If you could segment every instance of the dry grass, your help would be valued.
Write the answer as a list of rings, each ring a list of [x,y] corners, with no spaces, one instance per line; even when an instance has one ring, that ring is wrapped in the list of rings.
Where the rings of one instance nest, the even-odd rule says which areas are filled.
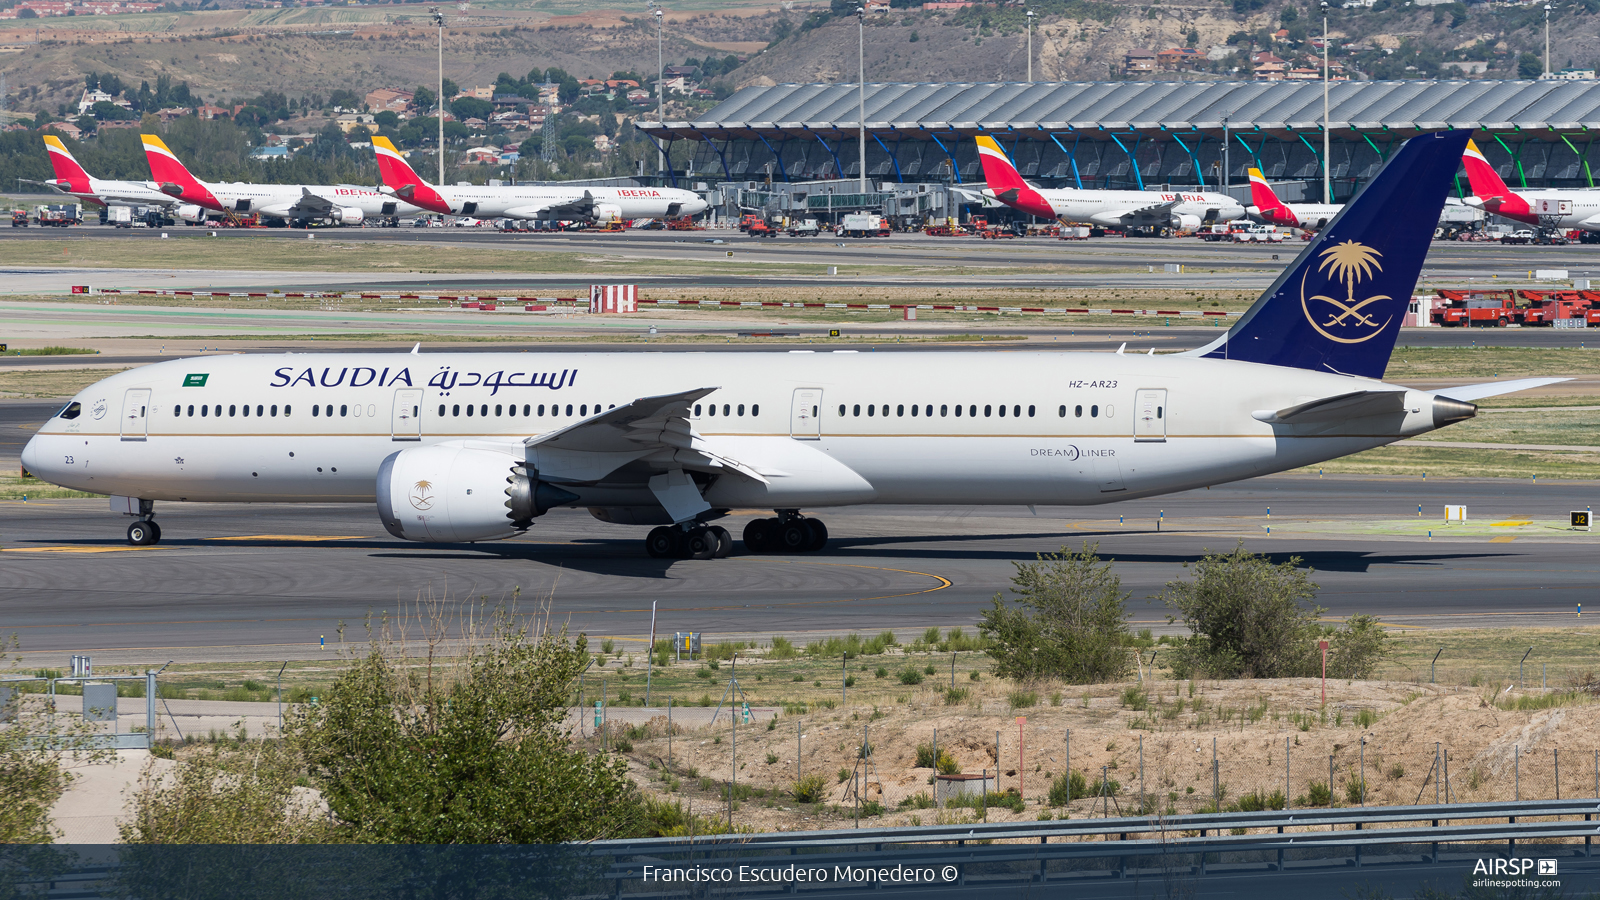
[[[59,398],[70,397],[89,385],[130,368],[109,366],[102,368],[46,368],[27,370],[0,370],[0,398]]]

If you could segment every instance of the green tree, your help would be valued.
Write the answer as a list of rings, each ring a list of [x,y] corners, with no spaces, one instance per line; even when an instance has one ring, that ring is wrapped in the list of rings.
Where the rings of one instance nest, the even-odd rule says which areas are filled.
[[[1193,566],[1194,580],[1169,582],[1162,598],[1174,609],[1193,635],[1177,649],[1172,663],[1176,677],[1199,675],[1217,678],[1257,678],[1304,677],[1314,672],[1316,653],[1315,640],[1322,632],[1316,621],[1323,610],[1310,604],[1318,589],[1296,557],[1275,566],[1267,557],[1247,551],[1242,542],[1230,553],[1209,552]]]
[[[459,120],[478,118],[486,121],[493,112],[494,108],[492,102],[472,97],[461,97],[450,102],[450,112]]]
[[[1524,52],[1517,57],[1517,76],[1521,79],[1537,79],[1543,74],[1543,65],[1539,56],[1531,52]]]
[[[299,709],[287,731],[347,839],[367,843],[555,843],[630,835],[641,827],[641,801],[621,759],[572,747],[562,723],[576,680],[590,656],[583,635],[573,639],[543,623],[533,625],[503,608],[456,623],[435,608],[426,616],[428,653],[425,662],[406,657],[404,644],[378,637],[365,657],[356,660],[341,674],[320,704]],[[446,661],[434,651],[448,629],[460,628],[466,635],[460,656]]]
[[[977,628],[994,643],[987,651],[995,661],[995,675],[1016,679],[1055,677],[1075,683],[1103,682],[1123,676],[1131,666],[1124,640],[1127,635],[1127,597],[1109,561],[1099,559],[1096,546],[1085,543],[1080,553],[1063,547],[1060,553],[1040,554],[1034,563],[1017,564],[1012,591],[1017,596],[1007,604],[998,593],[982,615]]]
[[[262,844],[326,843],[336,839],[336,828],[309,799],[294,790],[304,771],[291,747],[273,739],[236,747],[221,745],[182,759],[168,778],[157,773],[153,762],[146,766],[132,800],[132,816],[118,826],[121,842],[131,844]]]

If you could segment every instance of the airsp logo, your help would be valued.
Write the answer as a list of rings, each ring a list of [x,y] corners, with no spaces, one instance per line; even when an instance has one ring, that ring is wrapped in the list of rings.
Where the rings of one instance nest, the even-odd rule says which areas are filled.
[[[430,510],[434,499],[431,482],[425,480],[416,482],[409,494],[410,503],[418,510],[425,511]]]
[[[108,410],[108,404],[103,398],[94,402],[91,408],[91,415],[96,420],[102,419],[106,414]]]
[[[1347,297],[1343,299],[1320,294],[1306,297],[1305,282],[1310,270],[1302,280],[1302,306],[1307,320],[1319,334],[1339,343],[1352,344],[1364,342],[1380,334],[1392,319],[1392,315],[1381,323],[1363,310],[1372,304],[1391,299],[1388,295],[1375,295],[1358,300],[1355,296],[1357,285],[1383,269],[1378,260],[1382,253],[1355,241],[1345,241],[1323,251],[1318,270],[1326,270],[1330,286],[1341,282]],[[1318,301],[1313,309],[1312,301]]]

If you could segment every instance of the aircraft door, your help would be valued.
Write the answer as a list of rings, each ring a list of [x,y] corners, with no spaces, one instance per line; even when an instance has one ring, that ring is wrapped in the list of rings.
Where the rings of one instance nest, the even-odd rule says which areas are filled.
[[[1134,434],[1135,442],[1164,442],[1166,438],[1166,390],[1145,389],[1136,391]]]
[[[121,441],[146,441],[148,432],[148,411],[151,394],[151,389],[128,389],[125,394],[121,423]]]
[[[424,392],[420,389],[400,389],[395,392],[392,414],[392,441],[419,441],[421,437],[420,405],[422,401]]]
[[[821,436],[820,410],[823,397],[823,389],[801,388],[794,390],[791,411],[791,437],[798,440],[819,440]]]

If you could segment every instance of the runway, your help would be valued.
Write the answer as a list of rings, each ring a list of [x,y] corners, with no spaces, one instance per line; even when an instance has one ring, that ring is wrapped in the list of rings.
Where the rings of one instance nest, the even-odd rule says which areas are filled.
[[[496,249],[533,254],[568,253],[611,260],[696,262],[705,268],[690,274],[635,274],[629,282],[679,287],[848,286],[923,286],[931,289],[1000,287],[1020,289],[1125,288],[1174,290],[1262,290],[1302,250],[1302,241],[1265,245],[1208,242],[1193,238],[1149,239],[1110,237],[1068,242],[1045,237],[982,242],[974,237],[938,238],[911,232],[881,239],[793,238],[751,239],[736,231],[582,233],[516,234],[474,229],[319,229],[316,240],[429,248],[447,254],[450,248]],[[47,242],[109,240],[118,242],[171,239],[208,240],[208,228],[134,229],[88,226],[67,230],[0,230],[0,246],[8,247],[0,293],[65,293],[72,284],[125,288],[340,290],[385,286],[421,291],[528,289],[555,292],[586,286],[593,278],[583,274],[540,274],[532,261],[527,272],[438,275],[390,272],[351,274],[318,272],[57,268],[53,259],[31,259],[29,245]],[[1423,284],[1531,286],[1534,269],[1566,269],[1573,277],[1600,274],[1596,248],[1589,245],[1546,246],[1435,241],[1422,274]],[[307,241],[307,232],[288,229],[217,229],[218,240]],[[721,273],[716,267],[731,255],[735,263],[819,266],[814,274]],[[848,272],[851,267],[912,267],[905,273]],[[826,276],[824,266],[845,267],[837,276]],[[1183,265],[1182,273],[1166,273],[1166,264]]]
[[[122,540],[126,522],[95,499],[5,503],[0,555],[0,632],[19,634],[25,655],[91,652],[109,664],[194,660],[324,658],[332,653],[317,642],[361,641],[365,616],[396,612],[419,594],[498,600],[519,589],[525,609],[546,598],[557,617],[592,635],[640,639],[649,632],[651,600],[659,602],[658,632],[701,631],[711,640],[972,625],[991,597],[1007,588],[1016,562],[1087,540],[1116,561],[1136,627],[1167,631],[1164,606],[1154,596],[1206,550],[1230,550],[1239,540],[1282,561],[1294,555],[1316,570],[1320,602],[1333,617],[1367,612],[1406,627],[1557,625],[1573,622],[1576,604],[1593,598],[1600,583],[1600,536],[1543,527],[1600,500],[1600,484],[1344,477],[1275,476],[1167,497],[1088,509],[870,507],[820,512],[834,536],[826,552],[787,557],[737,555],[721,561],[652,561],[640,547],[644,529],[606,526],[579,510],[551,512],[518,540],[470,545],[418,545],[391,539],[369,506],[157,505],[165,536],[160,546],[132,549]],[[1388,532],[1417,520],[1417,505],[1436,522],[1445,503],[1465,503],[1477,528],[1455,538],[1440,524],[1434,538]],[[1507,519],[1541,522],[1500,534],[1489,524]],[[736,535],[753,510],[723,520]]]

